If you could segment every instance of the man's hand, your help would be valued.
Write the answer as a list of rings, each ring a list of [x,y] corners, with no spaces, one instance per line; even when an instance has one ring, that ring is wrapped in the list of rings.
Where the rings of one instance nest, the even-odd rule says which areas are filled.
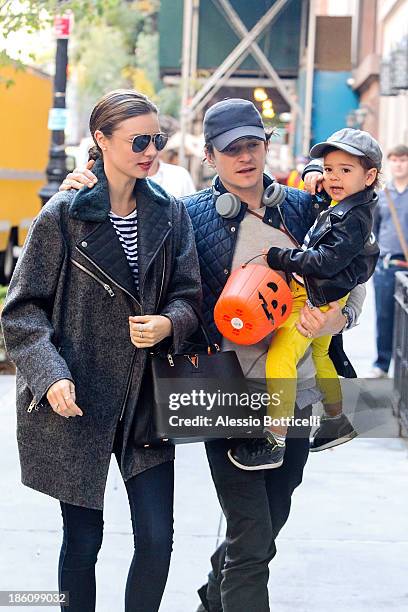
[[[47,392],[47,399],[54,411],[61,416],[67,417],[83,416],[83,412],[75,402],[76,398],[75,393],[75,387],[71,380],[61,379],[52,385]]]
[[[300,312],[299,320],[296,324],[298,331],[303,335],[309,338],[315,338],[327,335],[334,335],[341,332],[344,328],[347,322],[346,316],[342,314],[341,307],[337,301],[328,303],[329,309],[325,312],[321,312],[320,308],[310,306],[306,304]]]
[[[314,171],[313,172],[309,172],[305,175],[304,182],[304,186],[306,191],[312,195],[315,195],[316,191],[319,193],[324,189],[322,184],[323,180],[323,173]]]
[[[75,168],[73,172],[68,174],[66,178],[63,181],[59,188],[59,191],[74,189],[78,190],[85,186],[92,188],[96,183],[98,179],[91,171],[95,163],[94,159],[87,162],[85,169],[81,169]]]
[[[161,315],[147,315],[143,316],[137,316],[129,317],[130,333],[131,342],[138,348],[148,348],[153,346],[172,334],[172,324],[169,318]]]

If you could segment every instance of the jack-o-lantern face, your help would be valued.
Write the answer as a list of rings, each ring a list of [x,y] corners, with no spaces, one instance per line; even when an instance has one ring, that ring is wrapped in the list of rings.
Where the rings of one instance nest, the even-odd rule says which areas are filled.
[[[266,316],[271,322],[275,327],[275,320],[274,313],[279,307],[279,295],[271,300],[270,306],[263,295],[259,290],[258,296],[262,303],[262,307],[264,311]],[[279,293],[280,285],[272,281],[267,283],[267,287],[273,292],[277,294]],[[280,306],[280,316],[283,317],[287,311],[288,307],[284,301]]]
[[[289,287],[279,273],[265,266],[257,264],[249,264],[234,271],[227,282],[215,306],[214,315],[215,322],[222,335],[235,343],[248,345],[257,343],[283,323],[290,314],[292,307],[292,295]]]

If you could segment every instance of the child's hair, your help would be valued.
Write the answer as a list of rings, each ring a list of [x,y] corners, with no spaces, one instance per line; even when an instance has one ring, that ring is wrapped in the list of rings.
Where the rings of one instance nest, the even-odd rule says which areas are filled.
[[[377,172],[376,177],[374,181],[371,185],[366,187],[366,188],[374,188],[372,189],[380,188],[382,181],[381,166],[378,166],[372,159],[367,156],[362,156],[354,155],[358,160],[363,169],[367,171],[372,168],[376,168]],[[336,147],[331,146],[324,150],[324,156],[331,152],[340,150]]]

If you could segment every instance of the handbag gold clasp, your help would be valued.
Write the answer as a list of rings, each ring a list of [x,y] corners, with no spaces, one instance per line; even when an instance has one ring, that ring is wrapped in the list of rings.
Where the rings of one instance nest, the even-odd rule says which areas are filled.
[[[192,365],[197,369],[198,369],[199,361],[198,355],[196,354],[194,355],[185,355]]]

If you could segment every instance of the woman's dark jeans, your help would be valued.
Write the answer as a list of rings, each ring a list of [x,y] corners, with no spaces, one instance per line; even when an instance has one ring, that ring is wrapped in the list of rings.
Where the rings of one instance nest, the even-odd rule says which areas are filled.
[[[125,482],[130,507],[134,538],[134,553],[127,580],[125,598],[125,612],[156,612],[159,608],[167,578],[172,548],[173,534],[173,501],[174,461],[169,461],[142,472]],[[63,519],[63,541],[60,555],[58,576],[59,582],[59,591],[69,591],[69,607],[60,608],[71,612],[94,612],[96,595],[95,566],[103,535],[103,511],[82,507],[60,502]]]

